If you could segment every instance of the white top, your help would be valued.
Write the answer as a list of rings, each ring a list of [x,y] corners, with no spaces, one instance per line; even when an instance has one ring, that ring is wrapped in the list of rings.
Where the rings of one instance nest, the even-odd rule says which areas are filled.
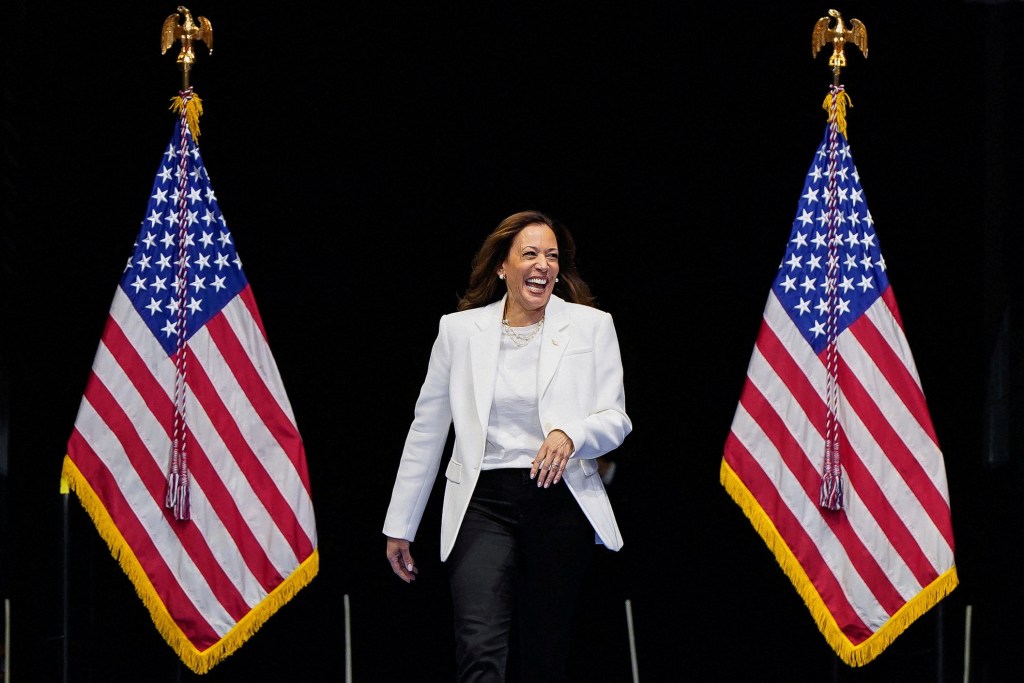
[[[483,470],[503,468],[529,468],[545,438],[539,418],[537,389],[537,378],[540,353],[540,334],[522,347],[516,345],[508,334],[502,334],[494,394],[488,421],[487,440],[481,466]],[[526,336],[536,328],[536,324],[525,327],[513,327],[512,331]]]

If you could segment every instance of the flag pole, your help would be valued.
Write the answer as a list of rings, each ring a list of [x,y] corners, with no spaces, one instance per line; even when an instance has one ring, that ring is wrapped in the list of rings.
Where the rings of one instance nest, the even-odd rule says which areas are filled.
[[[633,683],[639,683],[638,663],[635,638],[631,599],[625,599],[625,606],[630,652],[631,667],[632,673],[632,679]]]
[[[66,483],[62,478],[61,487],[63,514],[62,582],[62,627],[61,638],[62,660],[62,683],[68,683],[69,679],[69,612],[70,608],[69,591],[70,534],[69,517],[69,502],[70,492]]]

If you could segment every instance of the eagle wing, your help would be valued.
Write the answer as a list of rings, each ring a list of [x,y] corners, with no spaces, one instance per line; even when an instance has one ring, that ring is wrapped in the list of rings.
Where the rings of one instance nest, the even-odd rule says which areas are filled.
[[[815,57],[822,48],[831,42],[832,38],[832,33],[828,27],[830,19],[827,17],[822,17],[815,24],[812,34],[812,57]]]
[[[212,54],[213,46],[213,31],[211,22],[206,17],[200,16],[198,20],[199,29],[198,38],[204,42],[208,48],[210,54]]]
[[[868,56],[868,42],[866,27],[859,19],[851,19],[851,30],[852,36],[850,39],[861,51],[865,58]]]
[[[178,23],[179,14],[172,14],[165,19],[162,27],[161,42],[161,53],[165,54],[166,52],[180,36],[180,27]]]

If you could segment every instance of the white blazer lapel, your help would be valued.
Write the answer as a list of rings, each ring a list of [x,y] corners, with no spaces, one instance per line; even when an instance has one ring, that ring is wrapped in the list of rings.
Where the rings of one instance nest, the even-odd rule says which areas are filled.
[[[564,301],[552,295],[545,312],[545,324],[542,332],[538,374],[538,397],[543,397],[548,388],[564,352],[568,346],[569,335],[568,330],[570,320],[563,305]]]
[[[475,402],[481,426],[485,434],[492,403],[497,373],[497,359],[500,346],[501,325],[500,321],[505,299],[501,300],[485,307],[475,322],[478,329],[469,340],[470,359]]]

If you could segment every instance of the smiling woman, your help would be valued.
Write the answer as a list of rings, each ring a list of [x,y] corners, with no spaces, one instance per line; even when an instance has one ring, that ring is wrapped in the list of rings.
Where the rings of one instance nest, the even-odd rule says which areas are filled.
[[[457,437],[445,474],[447,479],[441,525],[441,559],[448,564],[454,616],[458,681],[504,681],[508,669],[518,670],[524,681],[565,681],[569,645],[579,646],[568,637],[581,581],[593,551],[595,537],[609,549],[618,550],[623,542],[594,459],[618,447],[633,428],[625,410],[620,353],[611,316],[593,307],[589,288],[575,270],[575,245],[567,229],[539,212],[527,211],[508,217],[492,232],[474,258],[469,290],[459,303],[459,311],[442,317],[400,464],[384,527],[387,557],[395,574],[408,583],[419,574],[409,546],[418,529],[452,423]],[[509,661],[510,633],[518,632],[518,648],[525,656]],[[559,287],[568,300],[553,293]]]

